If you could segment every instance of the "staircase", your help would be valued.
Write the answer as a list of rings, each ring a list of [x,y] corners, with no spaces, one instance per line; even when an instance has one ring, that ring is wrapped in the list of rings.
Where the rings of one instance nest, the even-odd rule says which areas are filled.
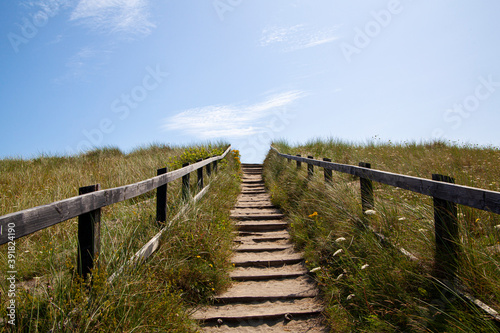
[[[269,195],[266,191],[262,177],[262,164],[243,164],[243,181],[241,193],[231,215],[238,229],[232,261],[235,267],[231,274],[233,285],[225,292],[215,297],[215,305],[197,310],[192,317],[202,323],[204,332],[327,332],[326,328],[321,323],[320,314],[323,308],[317,297],[318,293],[315,285],[307,274],[302,255],[294,250],[283,214],[271,203]]]

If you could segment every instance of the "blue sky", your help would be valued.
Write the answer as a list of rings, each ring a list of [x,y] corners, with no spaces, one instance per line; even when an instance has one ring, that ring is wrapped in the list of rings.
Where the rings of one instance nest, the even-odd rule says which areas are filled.
[[[2,117],[0,125],[0,157],[33,157],[42,153],[62,155],[81,152],[94,146],[117,146],[125,151],[154,142],[178,145],[225,139],[242,152],[242,161],[261,161],[272,139],[283,138],[294,144],[312,139],[331,137],[360,142],[377,138],[383,141],[428,140],[439,138],[454,141],[500,146],[500,18],[500,2],[494,0],[462,1],[400,0],[364,1],[310,0],[198,0],[184,1],[116,0],[3,1],[0,5],[0,102]]]

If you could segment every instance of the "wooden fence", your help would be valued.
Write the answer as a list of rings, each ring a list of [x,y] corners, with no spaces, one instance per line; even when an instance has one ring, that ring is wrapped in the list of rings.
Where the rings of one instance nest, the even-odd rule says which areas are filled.
[[[217,162],[225,157],[231,149],[230,145],[221,156],[213,156],[190,165],[185,163],[181,169],[169,172],[164,168],[157,170],[157,176],[143,181],[115,188],[101,190],[99,184],[79,188],[79,196],[58,201],[45,205],[32,208],[9,214],[0,217],[0,245],[7,243],[78,216],[78,273],[85,277],[93,267],[94,259],[98,256],[100,248],[100,222],[101,208],[139,196],[153,190],[157,189],[156,208],[156,220],[161,223],[166,221],[167,189],[167,184],[182,177],[182,191],[184,199],[189,196],[189,178],[191,172],[197,171],[197,182],[199,190],[204,187],[203,174],[203,167],[206,167],[206,173],[209,177],[212,172],[217,170]],[[16,232],[7,232],[12,229]]]
[[[454,184],[454,179],[445,175],[433,174],[431,180],[376,170],[372,170],[369,163],[360,162],[358,166],[334,163],[329,159],[317,160],[310,156],[305,158],[298,155],[294,156],[280,153],[276,148],[271,147],[279,156],[296,161],[296,167],[301,168],[302,162],[308,164],[308,178],[314,174],[314,165],[324,169],[324,177],[326,182],[332,182],[332,170],[353,175],[360,178],[361,203],[363,211],[373,209],[374,201],[372,180],[378,182],[433,197],[435,226],[435,233],[436,243],[434,272],[436,277],[452,281],[455,279],[459,252],[458,245],[460,239],[458,233],[457,204],[500,214],[500,192],[491,191]]]

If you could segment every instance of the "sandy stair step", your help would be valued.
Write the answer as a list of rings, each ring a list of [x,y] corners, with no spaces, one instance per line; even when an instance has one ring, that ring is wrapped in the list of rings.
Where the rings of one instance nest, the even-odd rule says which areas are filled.
[[[319,301],[313,298],[305,298],[296,300],[284,301],[271,301],[249,304],[229,304],[210,307],[200,309],[193,314],[192,318],[198,320],[206,322],[215,321],[219,323],[231,321],[239,321],[237,322],[259,319],[284,318],[286,314],[289,317],[295,317],[320,313],[324,309]]]
[[[288,223],[281,220],[252,220],[248,221],[240,221],[234,224],[239,231],[251,231],[255,232],[283,230],[287,228]]]
[[[241,192],[239,193],[246,194],[250,192],[255,192],[257,191],[261,193],[261,194],[266,193],[266,188],[261,186],[249,187],[245,186],[241,188]]]
[[[259,183],[260,184],[264,184],[263,178],[260,176],[248,176],[243,178],[242,179],[242,186],[250,183],[250,182],[255,184]]]
[[[291,235],[285,230],[280,230],[278,231],[267,231],[263,232],[255,231],[243,231],[235,232],[239,235],[235,238],[235,242],[251,242],[249,241],[256,242],[268,242],[282,240],[289,240]]]
[[[279,209],[275,207],[269,208],[264,208],[251,207],[247,208],[238,208],[230,210],[231,214],[240,215],[245,215],[270,214],[282,214],[280,210]]]
[[[314,284],[310,278],[306,276],[302,276],[294,279],[281,279],[261,281],[249,281],[237,282],[224,293],[215,297],[215,303],[232,303],[255,302],[260,302],[291,299],[312,298],[317,296],[318,292]]]
[[[261,190],[242,190],[241,193],[244,194],[251,194],[249,195],[256,194],[265,194],[267,193],[265,189]]]
[[[269,201],[270,203],[270,198],[268,194],[267,193],[265,194],[254,195],[246,194],[240,194],[237,199],[237,202],[246,201]]]
[[[267,214],[255,212],[256,213],[238,214],[231,214],[230,217],[231,219],[243,221],[256,220],[280,220],[284,218],[284,215],[279,213],[275,214],[271,213]]]
[[[244,176],[242,179],[243,186],[245,184],[246,184],[250,183],[248,182],[259,183],[264,183],[263,178],[260,176],[254,175],[256,176]]]
[[[253,267],[239,267],[230,272],[230,276],[233,280],[240,281],[252,281],[265,280],[287,278],[294,278],[302,276],[308,273],[302,262],[298,264],[294,264],[275,267],[267,267],[263,268]]]
[[[253,206],[253,207],[261,205],[274,207],[272,203],[269,198],[254,198],[250,199],[250,198],[243,197],[236,201],[237,202],[235,206],[235,207],[242,206]]]
[[[330,331],[323,325],[322,320],[318,315],[313,315],[309,316],[300,316],[299,320],[294,319],[290,321],[279,318],[270,318],[266,319],[262,318],[257,318],[250,320],[235,322],[230,321],[221,325],[214,322],[208,322],[202,331],[206,333],[224,333],[228,332],[247,333],[263,332],[270,333],[296,332],[319,333],[326,333]]]
[[[263,182],[245,183],[242,184],[242,188],[265,188],[265,183],[262,181]]]
[[[293,245],[288,238],[259,241],[254,241],[252,237],[239,236],[238,239],[233,240],[234,244],[233,251],[238,252],[261,252],[262,249],[269,249],[269,251],[276,251],[279,247],[283,250],[289,249],[293,249]]]
[[[276,207],[269,202],[249,202],[247,203],[239,203],[235,206],[233,207],[236,209],[245,209],[249,208],[264,209],[271,209]]]
[[[290,249],[294,249],[292,244],[277,244],[270,242],[263,243],[261,244],[253,242],[254,243],[245,243],[238,246],[233,249],[233,251],[238,252],[273,252],[286,250]]]
[[[304,261],[302,255],[296,253],[288,254],[277,254],[274,252],[264,252],[257,255],[253,252],[241,253],[236,253],[231,260],[235,267],[280,267],[286,265],[291,265],[301,263]]]

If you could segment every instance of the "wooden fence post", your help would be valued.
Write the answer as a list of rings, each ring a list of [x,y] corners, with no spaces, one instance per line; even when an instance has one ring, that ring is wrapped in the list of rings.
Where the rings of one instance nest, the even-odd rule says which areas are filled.
[[[203,167],[201,167],[197,169],[197,181],[198,189],[201,190],[202,190],[204,186],[203,173]],[[196,161],[201,163],[202,159],[200,159]]]
[[[308,174],[307,176],[309,179],[313,177],[314,173],[314,165],[308,163],[307,166]],[[308,156],[309,159],[314,159],[314,157],[312,156]]]
[[[213,169],[214,173],[217,172],[218,162],[217,164],[218,160],[214,160],[216,161],[213,161]],[[218,155],[213,155],[213,157],[215,157]]]
[[[206,166],[206,172],[208,177],[212,176],[211,175],[211,170],[212,172],[211,167],[211,163],[208,163]],[[210,158],[209,156],[208,158]]]
[[[156,221],[159,225],[166,222],[167,200],[167,184],[160,186],[157,188],[156,207]],[[156,170],[158,175],[166,174],[168,171],[167,167]]]
[[[190,173],[186,174],[187,175],[182,176],[182,198],[185,200],[189,199],[190,193]],[[184,167],[185,167],[189,165],[189,163],[185,163],[181,166]]]
[[[435,262],[434,271],[436,277],[453,281],[456,275],[457,267],[458,266],[459,238],[457,212],[457,206],[455,203],[433,197],[435,226],[435,239],[436,243],[435,254]],[[432,174],[432,180],[451,183],[455,183],[454,178],[438,174]]]
[[[100,224],[101,210],[100,208],[78,216],[78,238],[77,271],[79,275],[86,279],[88,275],[94,267],[94,262],[98,258],[100,250]],[[101,190],[100,189],[100,184],[88,186],[79,188],[79,195],[81,195]]]
[[[368,210],[374,210],[374,206],[373,185],[371,180],[366,178],[360,178],[361,200],[363,213]],[[360,162],[358,166],[366,168],[371,168],[371,164],[370,163]]]
[[[333,170],[324,168],[324,177],[325,183],[330,184],[332,183],[332,171]],[[331,159],[327,158],[323,158],[323,161],[327,162],[331,162]]]
[[[301,169],[301,163],[300,161],[296,161],[296,169]],[[298,157],[301,157],[301,155],[299,154],[295,155]]]

